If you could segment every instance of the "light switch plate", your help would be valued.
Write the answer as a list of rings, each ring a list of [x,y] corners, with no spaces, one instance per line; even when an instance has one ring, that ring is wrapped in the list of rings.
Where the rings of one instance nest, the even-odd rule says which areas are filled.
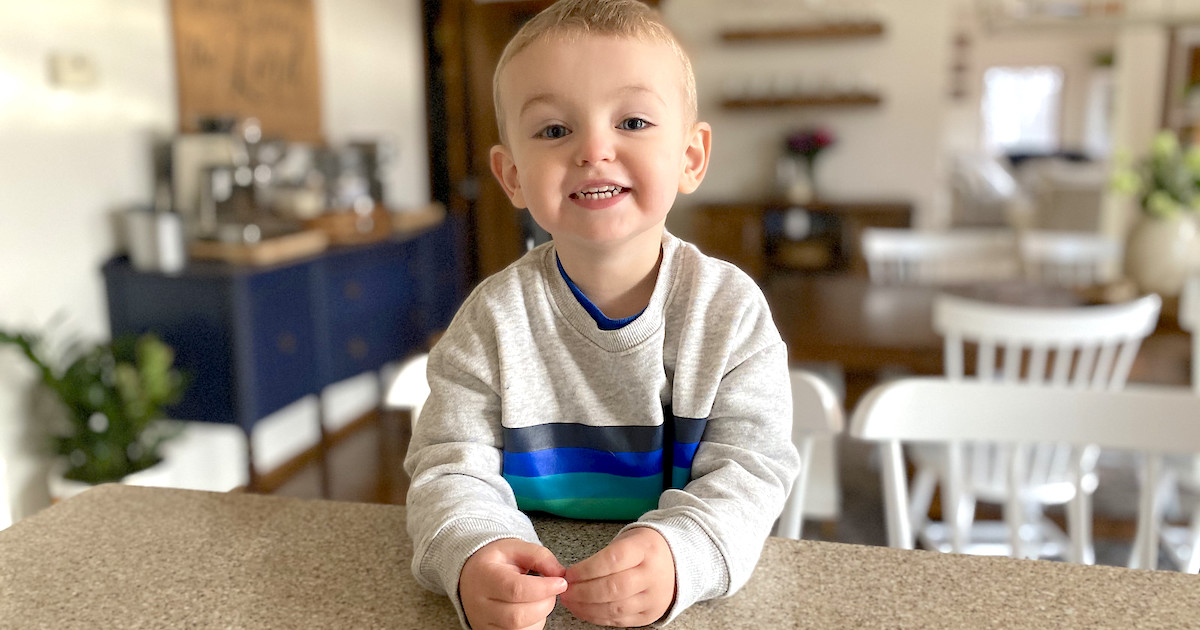
[[[59,51],[50,53],[48,57],[49,77],[51,86],[69,89],[80,89],[92,87],[98,82],[98,72],[94,59],[85,53]]]

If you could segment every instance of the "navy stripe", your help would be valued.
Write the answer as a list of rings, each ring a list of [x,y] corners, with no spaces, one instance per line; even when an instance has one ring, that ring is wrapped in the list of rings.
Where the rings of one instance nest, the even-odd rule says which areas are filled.
[[[531,452],[554,448],[587,448],[604,451],[625,452],[644,452],[661,450],[663,445],[663,428],[659,426],[594,426],[572,423],[552,423],[520,428],[504,428],[504,450],[508,452]]]
[[[707,419],[697,419],[674,417],[674,440],[678,443],[690,444],[699,443],[701,440],[708,421]]]
[[[556,448],[524,453],[504,452],[503,457],[503,469],[505,476],[535,477],[568,473],[604,473],[626,477],[640,477],[659,474],[663,470],[662,450],[630,453],[621,453],[581,448]]]

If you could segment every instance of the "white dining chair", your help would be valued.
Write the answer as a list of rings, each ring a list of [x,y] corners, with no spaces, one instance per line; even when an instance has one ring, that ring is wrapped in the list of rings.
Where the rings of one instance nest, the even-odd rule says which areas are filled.
[[[1160,540],[1168,558],[1173,561],[1178,569],[1190,573],[1200,573],[1200,453],[1189,456],[1168,458],[1148,457],[1144,464],[1143,477],[1158,478],[1159,490],[1155,497],[1152,523],[1162,532],[1159,537],[1152,531],[1138,541],[1131,566],[1142,568],[1155,568],[1158,557],[1158,541]],[[1191,392],[1200,397],[1200,275],[1192,275],[1187,279],[1181,293],[1177,316],[1180,327],[1191,334]],[[1187,525],[1169,525],[1164,522],[1169,502],[1178,505],[1181,493],[1191,496],[1195,502]]]
[[[428,360],[428,353],[420,353],[408,359],[402,363],[393,378],[384,398],[384,406],[389,409],[410,411],[411,425],[415,426],[422,408],[430,393],[426,372]]]
[[[790,375],[793,404],[792,440],[800,454],[801,464],[800,470],[773,531],[774,536],[796,539],[801,539],[806,494],[812,465],[814,439],[836,436],[842,432],[844,415],[841,403],[832,388],[820,377],[807,371],[792,368]]]
[[[1018,279],[1020,273],[1016,232],[1006,228],[964,228],[939,231],[932,231],[898,228],[865,228],[862,234],[861,249],[868,266],[868,273],[872,283],[893,284],[947,285]]]
[[[1095,562],[1091,542],[1091,495],[1096,485],[1095,464],[1099,449],[1040,443],[1018,453],[1010,448],[984,442],[933,448],[912,448],[917,470],[914,478],[912,512],[924,545],[961,553],[992,553],[1024,557],[1063,556],[1072,561],[1088,564]],[[1010,306],[942,294],[934,301],[934,328],[944,339],[944,376],[953,381],[974,380],[1028,386],[1043,384],[1079,390],[1115,390],[1123,388],[1141,341],[1154,330],[1161,306],[1160,298],[1153,294],[1122,304],[1055,308]],[[975,502],[1004,503],[1012,496],[1019,497],[1026,514],[1025,527],[1011,528],[1019,515],[1011,514],[1008,523],[974,522]],[[1041,513],[1044,506],[1066,504],[1069,536]],[[935,486],[941,485],[942,522],[925,522]],[[1010,472],[1008,462],[1018,455],[1024,463],[1015,478]],[[965,407],[959,412],[964,422],[969,422],[977,407]],[[968,350],[976,354],[972,365],[967,364]]]
[[[1100,285],[1115,280],[1119,273],[1123,255],[1123,247],[1121,241],[1113,237],[1093,232],[1078,232],[1032,230],[1022,233],[1019,240],[1019,249],[1025,277],[1035,283],[1071,287],[1084,287]]]
[[[914,443],[950,445],[966,442],[983,442],[1007,445],[1013,454],[1001,471],[1018,485],[1025,476],[1027,445],[1062,442],[1083,450],[1098,447],[1142,453],[1200,453],[1200,397],[1180,388],[1142,387],[1119,390],[1096,390],[1050,385],[1030,385],[1008,382],[965,381],[943,377],[901,378],[870,390],[857,405],[849,429],[849,436],[880,443],[888,545],[911,550],[914,545],[914,528],[909,507],[902,445]],[[1155,486],[1142,483],[1136,536],[1147,539],[1153,530],[1152,517],[1146,505],[1153,502]],[[1004,503],[1005,517],[1014,532],[1023,521],[1024,498],[1013,492]]]

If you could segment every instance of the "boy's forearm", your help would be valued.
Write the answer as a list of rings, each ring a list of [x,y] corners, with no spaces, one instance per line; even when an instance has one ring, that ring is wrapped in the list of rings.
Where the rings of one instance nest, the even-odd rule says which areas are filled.
[[[414,543],[413,571],[419,583],[433,591],[448,593],[461,615],[461,606],[457,596],[457,586],[462,566],[470,555],[488,543],[503,538],[518,538],[535,543],[538,539],[527,516],[518,510],[510,487],[501,475],[502,457],[499,433],[490,420],[498,416],[495,394],[486,381],[455,366],[455,362],[447,360],[442,348],[431,352],[429,374],[431,392],[413,434],[405,467],[412,480],[407,498],[408,531]]]
[[[458,593],[458,585],[462,568],[470,556],[489,543],[504,538],[516,538],[537,544],[538,538],[527,516],[515,508],[515,502],[503,500],[503,489],[467,473],[460,467],[431,465],[427,467],[419,465],[407,498],[407,528],[414,545],[413,572],[420,585],[433,591],[447,594],[466,628],[465,616]],[[502,478],[497,477],[501,485],[505,483]]]
[[[679,597],[668,616],[667,622],[693,602],[735,593],[750,576],[799,469],[799,457],[790,437],[792,407],[785,346],[780,342],[755,353],[725,377],[702,441],[693,462],[691,481],[681,490],[669,490],[662,495],[659,509],[648,513],[639,521],[657,528],[672,547],[679,575]]]

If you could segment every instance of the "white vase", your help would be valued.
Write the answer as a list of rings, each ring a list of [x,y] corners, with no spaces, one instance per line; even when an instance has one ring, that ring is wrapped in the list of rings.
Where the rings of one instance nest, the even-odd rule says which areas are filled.
[[[776,168],[776,180],[777,186],[784,199],[793,204],[805,204],[813,201],[815,194],[810,172],[806,167],[805,163],[800,159],[785,155],[779,158]]]
[[[1179,295],[1189,273],[1195,266],[1197,248],[1200,243],[1196,219],[1192,216],[1178,213],[1170,217],[1154,217],[1143,215],[1130,231],[1126,245],[1125,258],[1125,270],[1129,277],[1143,293],[1157,293],[1164,297],[1174,297]]]
[[[61,462],[56,462],[51,468],[47,479],[51,500],[59,503],[91,488],[93,484],[66,478],[62,475],[66,466]],[[128,485],[162,487],[171,487],[173,482],[173,468],[164,460],[150,467],[128,475],[116,482],[123,485]]]

